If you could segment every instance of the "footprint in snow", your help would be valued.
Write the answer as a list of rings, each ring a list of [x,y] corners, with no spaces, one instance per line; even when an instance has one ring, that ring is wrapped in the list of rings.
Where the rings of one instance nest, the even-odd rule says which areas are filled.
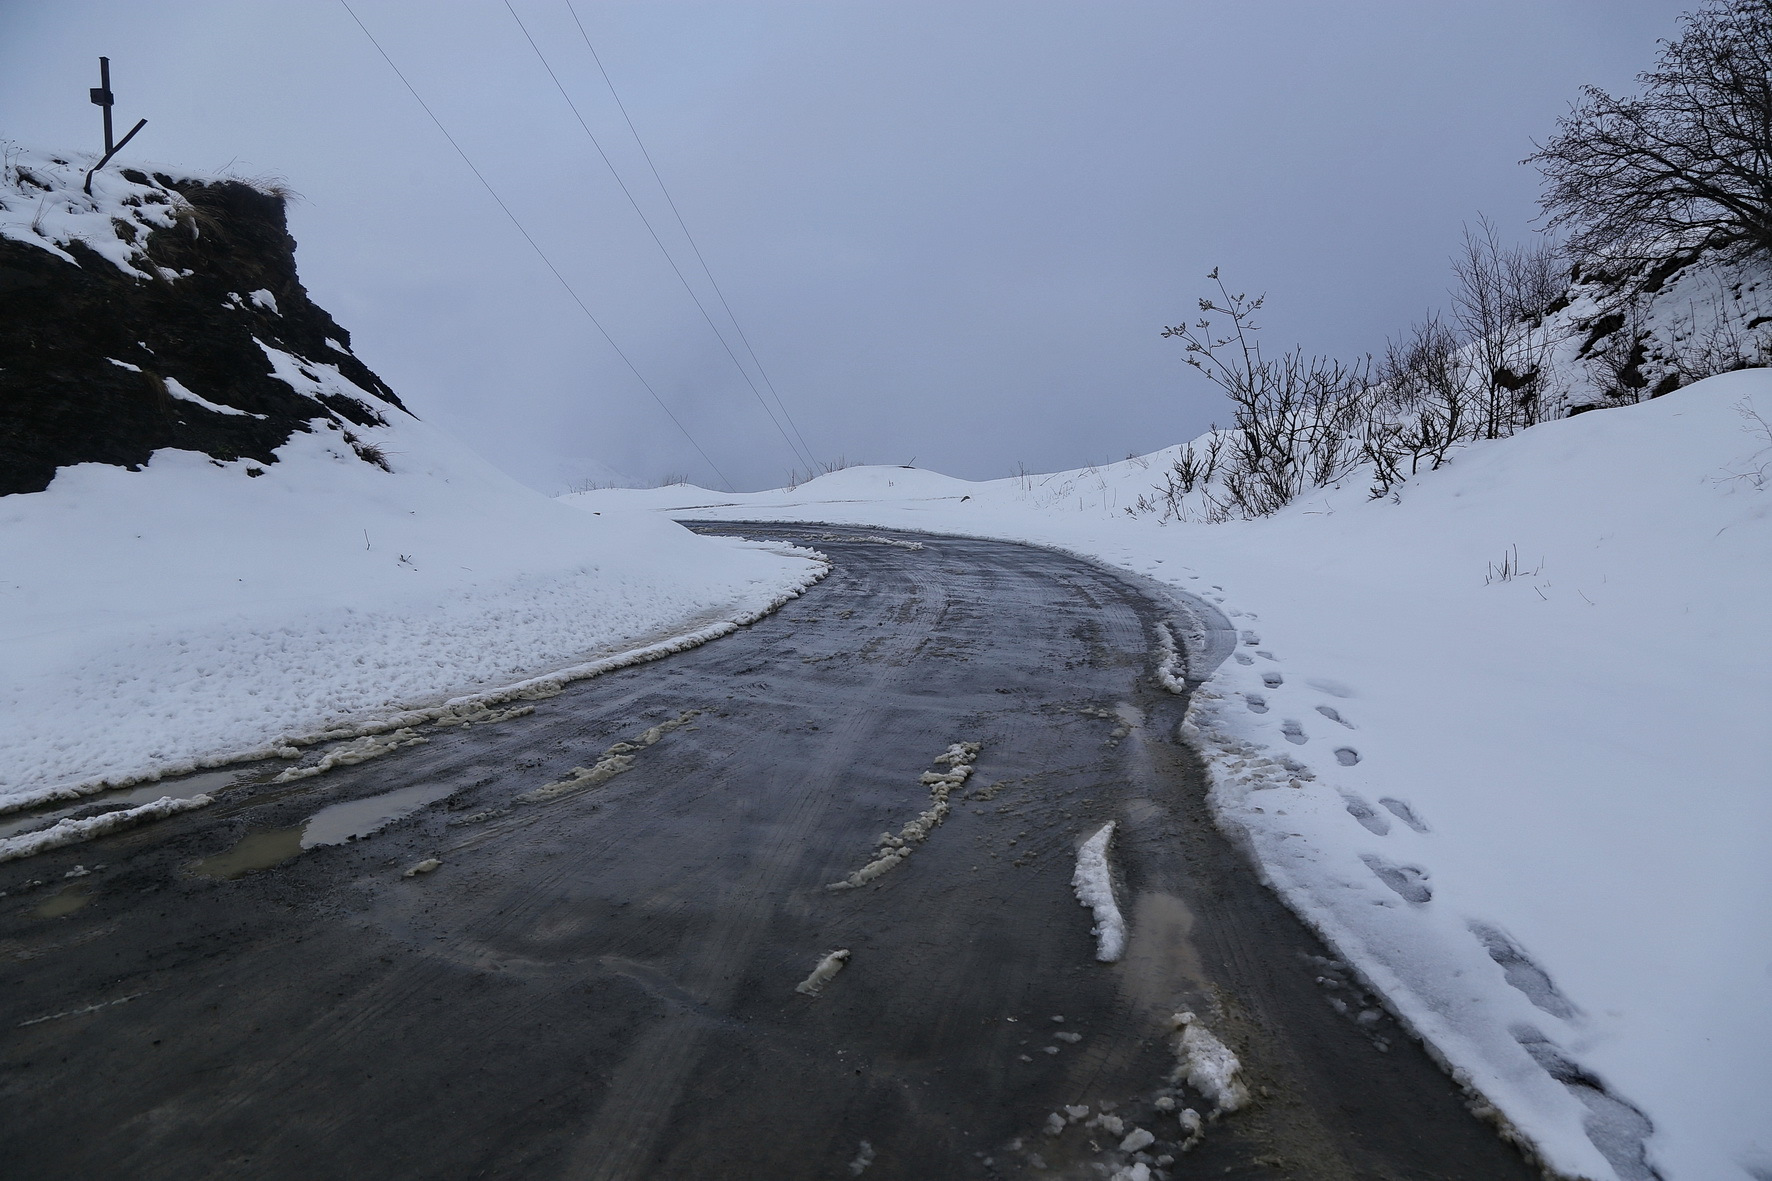
[[[1271,689],[1280,687],[1284,682],[1284,678],[1282,674],[1277,671],[1265,671],[1261,674],[1261,678],[1265,686]]]
[[[1317,712],[1330,720],[1350,729],[1355,729],[1354,725],[1346,720],[1334,707],[1320,704],[1314,707]]]
[[[1557,988],[1548,973],[1527,955],[1517,944],[1498,928],[1474,920],[1467,925],[1490,956],[1502,968],[1506,982],[1522,993],[1538,1008],[1559,1018],[1568,1019],[1577,1015],[1577,1009]]]
[[[1344,793],[1343,798],[1346,809],[1360,824],[1375,835],[1386,836],[1390,829],[1390,821],[1359,796]]]
[[[1333,752],[1339,764],[1343,766],[1352,766],[1358,764],[1361,760],[1359,753],[1351,747],[1338,747]]]
[[[1282,725],[1282,734],[1289,742],[1300,745],[1307,743],[1309,739],[1303,731],[1300,723],[1293,719],[1286,719]]]
[[[1266,650],[1257,650],[1256,655],[1271,661],[1277,661],[1278,658],[1270,652]]]
[[[1366,854],[1361,857],[1372,872],[1388,887],[1408,902],[1422,904],[1431,901],[1432,891],[1427,880],[1429,875],[1426,870],[1418,866],[1396,865],[1374,855]]]
[[[1260,645],[1261,641],[1257,633],[1251,630],[1242,630],[1240,636],[1242,644],[1247,646],[1256,647]]]
[[[1247,707],[1253,712],[1264,713],[1268,711],[1268,705],[1262,694],[1248,693],[1244,695]]]
[[[1244,653],[1238,652],[1234,657],[1237,663],[1245,666],[1253,663],[1253,658]]]
[[[1425,834],[1430,831],[1428,825],[1416,814],[1408,803],[1391,797],[1380,798],[1379,803],[1416,832]]]

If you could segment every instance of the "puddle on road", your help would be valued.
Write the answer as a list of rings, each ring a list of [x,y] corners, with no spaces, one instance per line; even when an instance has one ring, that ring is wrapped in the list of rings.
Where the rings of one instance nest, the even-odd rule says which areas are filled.
[[[7,816],[0,820],[0,839],[49,827],[64,818],[96,805],[136,806],[156,801],[163,797],[185,800],[229,786],[242,775],[238,768],[207,772],[176,780],[154,782],[85,797]]]
[[[46,919],[59,918],[77,911],[89,903],[94,895],[91,889],[82,885],[69,885],[47,899],[36,907],[33,913],[39,918]]]
[[[1122,961],[1120,984],[1128,1001],[1136,1010],[1153,1014],[1170,1012],[1209,989],[1208,976],[1191,936],[1196,918],[1184,900],[1168,893],[1149,891],[1137,895],[1132,908],[1130,941],[1127,954]]]
[[[451,793],[450,787],[422,785],[332,805],[314,814],[302,826],[248,833],[230,849],[195,862],[190,869],[194,874],[220,880],[233,880],[289,861],[308,849],[368,837],[394,821],[404,818]]]

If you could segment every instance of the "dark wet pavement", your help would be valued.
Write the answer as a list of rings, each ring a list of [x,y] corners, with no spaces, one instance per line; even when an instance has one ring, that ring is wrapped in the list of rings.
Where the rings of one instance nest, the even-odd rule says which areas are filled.
[[[1458,1091],[1269,893],[1209,820],[1195,758],[1173,739],[1184,703],[1153,682],[1155,607],[1128,583],[1078,560],[1009,544],[923,537],[924,549],[819,540],[837,565],[827,580],[768,619],[697,650],[568,687],[529,716],[493,725],[425,731],[428,743],[284,786],[251,769],[210,808],[1,868],[0,1133],[7,1178],[699,1179],[1093,1177],[1135,1163],[1099,1125],[1045,1134],[1048,1113],[1082,1104],[1153,1132],[1152,1169],[1182,1135],[1160,1097],[1205,1109],[1196,1093],[1171,1086],[1167,1016],[1191,1008],[1240,1054],[1256,1103],[1210,1126],[1204,1142],[1153,1177],[1530,1179],[1535,1173],[1466,1110]],[[191,868],[263,834],[288,834],[325,807],[389,792],[443,786],[452,793],[364,839],[310,848],[228,881]],[[946,819],[905,863],[860,890],[824,889],[867,863],[879,840],[931,806],[922,775],[952,742],[981,742],[977,766]],[[1097,964],[1089,916],[1070,890],[1076,845],[1111,818],[1130,949],[1121,964]],[[524,804],[516,798],[590,767],[624,741],[631,764],[587,786]],[[794,989],[835,948],[853,955],[817,998]],[[648,746],[637,738],[690,709],[696,716]],[[824,534],[761,526],[729,531],[794,538]],[[434,856],[442,867],[409,879],[402,871]]]

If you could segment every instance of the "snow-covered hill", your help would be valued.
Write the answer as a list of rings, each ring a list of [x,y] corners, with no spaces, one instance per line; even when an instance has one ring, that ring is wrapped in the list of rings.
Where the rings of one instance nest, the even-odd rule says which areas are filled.
[[[901,467],[849,468],[789,490],[737,496],[690,488],[597,491],[564,499],[591,511],[644,505],[674,517],[824,521],[1020,539],[1092,556],[1221,604],[1244,640],[1193,700],[1190,731],[1211,767],[1220,822],[1244,840],[1271,881],[1553,1168],[1569,1177],[1705,1181],[1772,1177],[1772,923],[1772,726],[1772,592],[1772,372],[1752,369],[1711,378],[1653,401],[1541,424],[1510,438],[1466,446],[1386,499],[1371,499],[1365,472],[1259,520],[1206,525],[1131,514],[1178,450],[1084,471],[974,483]]]
[[[369,734],[438,715],[452,700],[463,717],[496,700],[554,692],[560,681],[715,636],[798,592],[824,569],[812,557],[699,537],[653,514],[576,512],[517,484],[409,413],[350,352],[349,339],[300,289],[279,196],[237,182],[161,168],[97,174],[90,199],[81,192],[83,161],[8,149],[0,191],[0,394],[0,528],[0,809],[266,752],[294,756],[317,738]]]

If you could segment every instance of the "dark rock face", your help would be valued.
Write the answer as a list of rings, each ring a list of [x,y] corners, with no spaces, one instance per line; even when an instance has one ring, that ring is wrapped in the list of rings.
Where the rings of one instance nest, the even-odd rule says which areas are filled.
[[[384,408],[353,395],[352,388],[404,412],[394,392],[348,352],[350,336],[308,297],[299,281],[282,198],[238,182],[200,182],[128,172],[126,179],[148,187],[142,200],[179,206],[178,225],[149,232],[140,269],[156,277],[137,279],[78,241],[63,246],[78,266],[30,244],[0,237],[0,495],[42,491],[62,466],[89,461],[139,468],[160,447],[204,452],[216,459],[275,463],[274,450],[318,418],[330,421],[365,461],[386,467],[378,449],[357,440],[350,428],[385,425]],[[294,356],[315,389],[305,394],[279,378],[256,340]],[[232,415],[169,393],[167,379],[209,402],[247,413]],[[115,220],[118,236],[133,241],[140,227]],[[269,291],[277,311],[251,299],[258,291]]]

